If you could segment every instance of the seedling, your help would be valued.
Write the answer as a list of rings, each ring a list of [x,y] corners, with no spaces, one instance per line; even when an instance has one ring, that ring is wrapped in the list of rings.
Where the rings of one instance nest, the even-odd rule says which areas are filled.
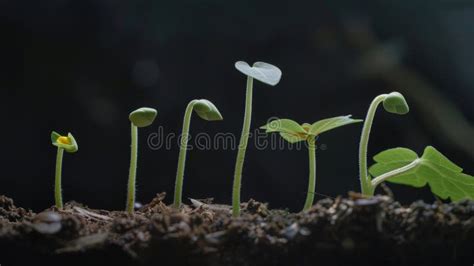
[[[188,105],[185,112],[183,124],[183,127],[180,144],[180,151],[179,155],[177,173],[175,186],[174,201],[173,207],[178,208],[181,206],[182,198],[182,191],[184,175],[186,157],[187,149],[187,144],[189,137],[189,129],[191,120],[191,116],[193,111],[194,110],[198,116],[205,120],[209,121],[224,120],[220,113],[216,107],[213,103],[209,101],[204,99],[198,100],[192,100]]]
[[[309,157],[309,176],[308,189],[303,211],[310,209],[314,201],[316,178],[316,140],[321,133],[346,125],[361,122],[363,121],[359,119],[352,119],[350,114],[346,116],[340,116],[321,120],[312,124],[304,123],[301,125],[294,121],[289,119],[282,119],[274,120],[260,128],[266,130],[266,133],[277,132],[279,133],[281,137],[290,143],[294,143],[302,141],[306,141],[308,145]]]
[[[143,107],[136,110],[129,114],[129,119],[131,122],[131,157],[129,174],[127,198],[126,209],[129,213],[133,213],[134,209],[135,201],[135,192],[136,180],[137,162],[138,140],[138,127],[146,127],[152,124],[157,115],[157,111],[152,108]]]
[[[369,170],[370,174],[375,177],[371,182],[371,186],[375,189],[376,186],[385,181],[400,184],[407,185],[419,188],[428,184],[430,186],[432,193],[443,199],[449,198],[453,201],[457,201],[463,199],[474,199],[474,177],[461,172],[464,170],[452,162],[432,146],[426,147],[422,156],[420,157],[412,150],[405,148],[395,148],[386,150],[378,154],[374,158],[376,164],[372,165]]]
[[[385,110],[388,112],[401,115],[407,114],[409,111],[409,107],[403,95],[397,92],[393,92],[389,94],[383,94],[376,97],[372,102],[369,108],[362,131],[359,149],[359,176],[361,184],[361,194],[368,196],[373,196],[374,192],[374,188],[371,184],[371,178],[368,173],[367,166],[367,151],[368,143],[372,125],[376,110],[379,104],[382,103]]]
[[[51,140],[53,145],[57,147],[57,152],[55,174],[55,184],[54,188],[55,202],[56,208],[61,209],[63,208],[62,191],[62,184],[61,186],[62,178],[62,164],[64,151],[70,153],[74,153],[78,151],[78,145],[75,139],[70,132],[67,136],[63,136],[54,131],[51,134]]]
[[[282,73],[279,68],[270,64],[262,62],[255,62],[251,68],[246,62],[239,61],[234,64],[236,69],[247,76],[246,94],[246,98],[244,120],[236,161],[233,184],[232,207],[232,213],[234,217],[238,217],[240,214],[240,202],[241,180],[242,173],[245,156],[250,130],[251,122],[253,87],[253,78],[269,85],[274,86],[279,83]]]

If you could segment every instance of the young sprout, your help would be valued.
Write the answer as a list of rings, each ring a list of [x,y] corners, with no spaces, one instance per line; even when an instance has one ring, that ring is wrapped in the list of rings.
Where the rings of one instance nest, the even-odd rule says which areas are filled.
[[[308,145],[309,157],[309,176],[308,189],[303,211],[308,210],[313,205],[314,199],[316,179],[316,140],[321,133],[346,125],[361,122],[363,120],[356,119],[352,119],[350,114],[346,116],[340,116],[321,120],[311,124],[305,123],[301,125],[294,121],[289,119],[280,119],[271,121],[266,125],[261,127],[261,129],[265,129],[267,133],[278,132],[282,138],[291,143],[295,143],[301,141],[306,141]]]
[[[389,94],[383,94],[376,97],[372,102],[369,108],[362,131],[359,149],[359,176],[361,184],[361,194],[368,196],[373,196],[375,188],[371,183],[371,178],[368,173],[367,166],[367,152],[369,137],[371,130],[375,113],[377,108],[380,103],[384,103],[383,104],[384,109],[388,112],[401,115],[407,114],[409,111],[409,107],[403,95],[398,92],[392,92]]]
[[[136,180],[137,162],[138,140],[138,127],[146,127],[152,124],[157,114],[156,110],[152,108],[143,107],[136,110],[129,114],[129,119],[131,122],[131,157],[129,174],[127,198],[126,209],[129,213],[133,213],[135,202],[135,188]]]
[[[70,132],[67,136],[63,136],[53,131],[51,134],[51,140],[53,145],[57,147],[57,152],[55,174],[55,183],[54,190],[55,200],[55,204],[58,209],[63,209],[62,190],[61,180],[62,178],[62,167],[63,155],[64,151],[70,153],[74,153],[78,151],[78,146],[77,142]]]
[[[474,199],[474,177],[467,174],[463,173],[463,169],[452,162],[432,146],[426,147],[422,156],[420,157],[412,150],[405,148],[397,148],[386,150],[373,157],[376,163],[370,167],[369,171],[371,175],[375,177],[370,183],[374,188],[381,183],[385,181],[416,187],[422,187],[428,184],[430,186],[432,193],[443,199],[449,198],[453,201],[457,201],[463,199]]]
[[[207,100],[203,99],[196,100],[191,101],[188,105],[186,109],[183,123],[183,127],[181,139],[180,144],[180,149],[177,172],[176,180],[175,185],[174,202],[173,206],[178,209],[181,205],[182,199],[182,191],[184,175],[186,157],[187,149],[187,144],[189,137],[189,130],[191,119],[192,112],[195,111],[197,115],[203,119],[208,121],[212,121],[223,120],[223,118],[218,110],[215,105],[211,102]]]
[[[248,143],[249,131],[250,133],[252,107],[253,85],[253,78],[269,85],[274,86],[279,83],[282,73],[279,68],[270,64],[262,62],[255,62],[252,67],[245,62],[239,61],[234,64],[236,69],[247,76],[246,95],[244,121],[236,160],[233,184],[232,203],[232,213],[234,217],[240,216],[240,201],[241,179],[246,150]]]

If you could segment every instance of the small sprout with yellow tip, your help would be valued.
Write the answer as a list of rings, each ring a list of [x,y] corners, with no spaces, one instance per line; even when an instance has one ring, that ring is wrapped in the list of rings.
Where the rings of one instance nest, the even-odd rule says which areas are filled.
[[[67,136],[63,136],[54,131],[51,134],[51,140],[53,145],[57,147],[57,152],[55,174],[55,187],[54,185],[55,204],[56,208],[61,209],[63,208],[62,191],[62,187],[61,183],[62,179],[62,164],[64,151],[69,153],[73,153],[78,151],[78,145],[75,139],[70,132]]]

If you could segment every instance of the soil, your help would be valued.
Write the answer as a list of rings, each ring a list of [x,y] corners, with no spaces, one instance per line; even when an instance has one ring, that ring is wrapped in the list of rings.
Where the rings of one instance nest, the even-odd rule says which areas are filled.
[[[212,199],[196,200],[177,211],[163,202],[165,194],[161,192],[148,204],[141,207],[132,215],[119,211],[94,210],[75,202],[68,202],[63,210],[58,210],[53,207],[38,214],[15,206],[12,199],[0,195],[0,265],[7,265],[70,265],[313,265],[317,264],[330,265],[474,265],[474,200],[455,203],[436,202],[431,205],[420,201],[404,206],[387,196],[377,196],[366,200],[357,194],[350,194],[348,198],[325,199],[318,202],[308,212],[294,214],[284,210],[269,210],[265,204],[252,200],[242,204],[242,217],[232,219],[229,206],[213,204]]]

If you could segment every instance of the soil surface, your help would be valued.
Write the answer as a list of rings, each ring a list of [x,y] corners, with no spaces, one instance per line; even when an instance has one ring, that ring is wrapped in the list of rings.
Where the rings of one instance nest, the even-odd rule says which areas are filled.
[[[282,210],[269,210],[265,204],[252,200],[242,204],[243,212],[241,218],[231,218],[230,206],[213,204],[211,199],[203,200],[192,200],[191,205],[185,205],[178,211],[163,203],[166,194],[162,193],[131,215],[118,211],[95,210],[74,202],[67,203],[62,211],[52,207],[38,214],[15,206],[12,199],[0,195],[0,262],[1,266],[16,265],[227,265],[362,265],[474,265],[474,200],[448,204],[440,202],[429,204],[419,201],[405,207],[387,196],[378,196],[368,199],[363,198],[356,194],[350,194],[348,198],[326,199],[318,201],[311,210],[303,213],[292,213]]]

